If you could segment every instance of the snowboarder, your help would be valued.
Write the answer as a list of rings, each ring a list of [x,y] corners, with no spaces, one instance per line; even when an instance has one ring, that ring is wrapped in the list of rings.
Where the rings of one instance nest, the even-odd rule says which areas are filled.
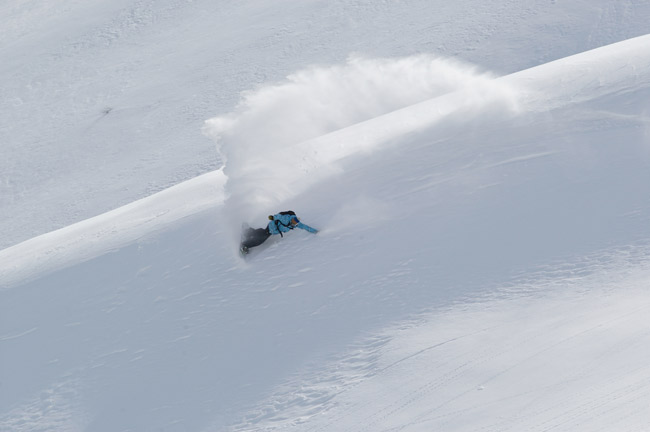
[[[255,229],[245,226],[242,233],[240,251],[242,255],[246,255],[252,247],[258,246],[265,242],[271,235],[279,235],[283,238],[283,234],[297,228],[303,229],[311,233],[315,234],[319,231],[299,221],[294,211],[284,211],[277,214],[268,216],[269,222],[266,228],[261,228]]]

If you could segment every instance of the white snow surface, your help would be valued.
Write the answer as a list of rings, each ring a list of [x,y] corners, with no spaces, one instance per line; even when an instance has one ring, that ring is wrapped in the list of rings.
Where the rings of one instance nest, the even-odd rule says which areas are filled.
[[[6,1],[0,18],[2,95],[2,211],[3,248],[0,252],[0,431],[601,431],[646,430],[650,422],[650,295],[650,36],[649,5],[637,1],[515,2],[377,2],[39,1]],[[300,230],[268,241],[243,260],[236,253],[241,222],[262,226],[268,213],[290,209],[320,231],[316,236]]]
[[[0,249],[116,208],[222,166],[213,143],[200,132],[205,119],[232,112],[242,92],[284,81],[285,77],[313,66],[342,65],[351,55],[369,58],[398,58],[421,54],[464,61],[500,75],[517,71],[650,32],[650,3],[633,0],[574,0],[570,2],[545,0],[466,0],[460,3],[429,0],[386,1],[188,0],[4,0],[0,9]],[[340,93],[347,89],[330,84],[322,86],[320,94],[336,87]],[[282,118],[276,128],[286,127],[294,120]],[[352,107],[358,102],[349,98],[343,101]],[[335,111],[322,106],[318,113]]]

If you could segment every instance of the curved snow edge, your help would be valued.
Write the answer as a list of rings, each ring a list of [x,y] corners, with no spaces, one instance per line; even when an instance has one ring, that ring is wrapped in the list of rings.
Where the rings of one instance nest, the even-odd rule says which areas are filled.
[[[0,251],[0,291],[17,284],[72,264],[89,260],[121,246],[128,244],[152,232],[159,230],[180,219],[220,205],[223,201],[223,188],[226,178],[221,169],[197,177],[174,186],[155,194],[103,214],[28,240]]]

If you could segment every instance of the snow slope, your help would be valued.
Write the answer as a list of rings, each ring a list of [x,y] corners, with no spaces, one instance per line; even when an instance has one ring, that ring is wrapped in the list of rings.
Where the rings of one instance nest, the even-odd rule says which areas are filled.
[[[648,308],[649,247],[650,36],[643,36],[499,78],[477,72],[457,61],[439,61],[469,78],[439,90],[433,98],[367,118],[352,116],[352,124],[335,123],[334,132],[299,126],[275,150],[258,145],[246,125],[260,104],[245,104],[232,115],[208,121],[204,130],[220,142],[227,179],[218,195],[219,173],[120,211],[0,251],[1,262],[13,258],[12,269],[0,272],[1,430],[181,430],[203,431],[226,430],[642,430],[649,422],[650,385]],[[244,262],[234,255],[233,226],[245,215],[260,225],[268,208],[295,209],[306,223],[322,229],[315,237],[303,231],[272,240]],[[257,90],[270,111],[285,105],[295,83],[311,83],[333,71],[327,66],[311,78]],[[31,258],[51,254],[64,258],[44,268]],[[159,224],[155,218],[161,208],[182,210]],[[90,260],[86,252],[89,235],[99,239]],[[307,113],[323,99],[311,98],[301,110]],[[216,191],[190,208],[204,190]],[[97,229],[111,224],[117,233],[109,234]],[[272,117],[256,134],[277,124]],[[278,188],[277,177],[290,187]]]
[[[650,4],[642,1],[576,0],[569,2],[546,1],[476,0],[457,2],[414,0],[395,2],[312,0],[308,1],[264,0],[231,1],[221,0],[115,0],[111,1],[49,0],[5,0],[0,7],[0,243],[2,248],[114,209],[221,166],[212,143],[199,132],[205,119],[231,111],[244,91],[284,79],[289,74],[315,64],[341,64],[352,52],[373,58],[429,53],[472,63],[500,74],[509,73],[649,32]]]

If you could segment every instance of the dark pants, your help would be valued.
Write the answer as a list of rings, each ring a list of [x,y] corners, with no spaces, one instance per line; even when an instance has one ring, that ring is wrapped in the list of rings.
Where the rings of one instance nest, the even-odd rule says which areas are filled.
[[[243,236],[242,245],[248,248],[258,246],[265,242],[271,235],[267,226],[266,228],[261,228],[257,229],[249,228],[245,231]]]

